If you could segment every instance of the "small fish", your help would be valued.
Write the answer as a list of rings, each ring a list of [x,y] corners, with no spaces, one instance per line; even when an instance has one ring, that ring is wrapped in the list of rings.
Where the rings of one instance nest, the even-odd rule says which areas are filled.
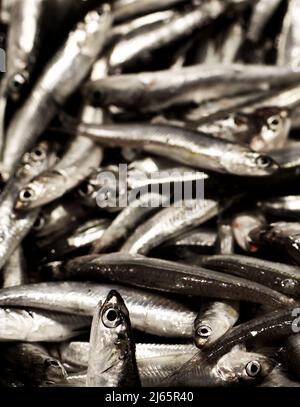
[[[169,158],[171,156],[173,160],[194,167],[217,172],[245,176],[267,176],[275,173],[279,168],[276,162],[267,155],[254,152],[246,147],[213,137],[204,133],[181,128],[176,126],[145,124],[133,124],[120,124],[97,126],[85,126],[81,124],[79,127],[81,134],[100,144],[114,147],[128,146],[141,149],[146,152]],[[71,127],[67,130],[72,133]]]
[[[188,307],[176,301],[155,293],[147,291],[114,285],[86,283],[68,282],[56,283],[40,283],[8,288],[0,290],[0,305],[9,306],[10,304],[15,307],[30,307],[78,315],[92,316],[96,306],[100,299],[104,300],[110,290],[117,290],[125,300],[130,313],[132,325],[134,329],[138,329],[155,335],[169,337],[192,337],[192,327],[195,317],[195,313]]]
[[[88,331],[90,327],[91,321],[91,317],[69,315],[58,313],[39,310],[21,309],[16,307],[12,308],[4,307],[6,308],[0,308],[0,341],[3,342],[15,341],[22,342],[59,342],[73,338]]]
[[[219,207],[218,202],[211,200],[204,200],[202,203],[195,199],[196,200],[182,201],[181,206],[176,206],[176,204],[168,208],[162,210],[136,229],[136,230],[129,238],[126,243],[122,246],[121,250],[123,253],[138,254],[147,254],[154,248],[171,239],[189,230],[202,224],[215,216],[216,216]]]
[[[281,0],[258,0],[253,7],[253,9],[247,32],[247,38],[253,42],[257,42],[261,39],[263,32],[265,29],[272,16],[280,4]]]
[[[62,105],[87,75],[100,52],[104,44],[105,34],[110,26],[111,22],[111,17],[107,7],[105,7],[101,10],[88,12],[83,22],[79,23],[75,29],[70,33],[68,38],[64,44],[47,65],[24,104],[12,119],[7,131],[7,139],[3,154],[3,178],[8,179],[18,162],[20,158],[37,139],[55,115],[57,111],[57,107]]]
[[[119,293],[115,291],[110,291],[104,302],[100,302],[96,308],[94,315],[91,329],[89,358],[86,383],[88,387],[132,387],[139,386],[140,382],[136,361],[135,352],[135,345],[132,333],[128,309]]]
[[[144,72],[136,74],[126,74],[110,76],[97,80],[89,81],[84,87],[84,93],[91,102],[105,107],[112,105],[127,109],[142,111],[159,111],[163,108],[170,107],[181,102],[209,100],[213,94],[218,104],[218,111],[224,107],[219,99],[222,95],[220,91],[220,85],[224,86],[223,97],[232,93],[232,88],[236,88],[234,92],[239,95],[246,85],[248,91],[253,91],[253,87],[284,85],[293,83],[297,84],[300,74],[288,68],[263,65],[244,65],[236,63],[223,66],[216,64],[204,65],[200,64],[195,66],[178,68],[173,71],[168,70],[155,72]],[[254,101],[259,100],[257,92],[253,96]],[[242,99],[251,99],[248,93]],[[270,93],[264,92],[265,98]],[[269,105],[274,107],[277,105]]]
[[[222,336],[234,326],[239,317],[239,304],[232,301],[208,301],[200,311],[197,316],[194,323],[194,328],[195,332],[194,341],[196,345],[200,349],[214,342]]]
[[[282,196],[271,198],[258,202],[257,205],[261,211],[262,210],[265,213],[277,216],[287,217],[290,218],[299,219],[300,211],[300,195],[290,195],[288,196]]]
[[[84,256],[72,259],[61,265],[61,268],[54,268],[53,272],[55,276],[62,278],[68,277],[72,279],[116,282],[144,288],[178,294],[185,296],[199,296],[250,301],[259,303],[263,303],[276,306],[287,306],[295,302],[287,297],[259,284],[252,283],[248,280],[242,279],[211,271],[204,268],[178,264],[175,262],[152,258],[148,258],[140,255],[133,255],[122,253],[111,253],[104,255],[94,255]],[[6,292],[2,290],[3,300],[6,296]],[[1,291],[0,289],[0,306],[1,304]]]
[[[3,269],[3,288],[21,285],[26,283],[27,279],[26,272],[26,267],[24,255],[22,247],[18,246],[9,258]]]
[[[217,255],[204,258],[201,263],[205,267],[241,277],[254,281],[290,296],[296,297],[300,297],[300,268],[288,265],[241,255],[232,255]]]

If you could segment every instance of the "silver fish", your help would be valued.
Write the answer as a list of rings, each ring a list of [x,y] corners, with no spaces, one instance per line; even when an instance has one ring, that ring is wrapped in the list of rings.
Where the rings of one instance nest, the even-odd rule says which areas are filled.
[[[90,318],[83,316],[76,316],[46,311],[14,308],[0,308],[0,341],[8,342],[8,341],[41,342],[60,342],[79,335],[89,330],[91,321]]]
[[[3,269],[3,288],[21,285],[26,283],[27,278],[26,273],[26,268],[24,255],[22,247],[18,246],[9,258],[6,264]]]
[[[235,302],[229,301],[225,302],[215,301],[205,303],[204,307],[200,311],[197,316],[194,323],[195,334],[194,341],[197,347],[201,348],[214,342],[222,336],[234,326],[239,317],[239,304]]]
[[[195,318],[195,313],[185,306],[175,301],[160,295],[137,289],[128,288],[115,285],[103,285],[88,283],[65,282],[61,283],[43,283],[26,285],[18,287],[13,287],[0,290],[0,304],[19,306],[31,307],[79,315],[85,315],[92,316],[96,306],[100,299],[104,300],[109,291],[113,289],[118,291],[124,299],[131,315],[131,321],[133,328],[157,335],[169,337],[191,337],[193,321]]]
[[[211,200],[204,200],[202,203],[196,200],[191,200],[189,201],[182,201],[181,208],[175,205],[164,209],[150,219],[139,227],[136,230],[123,246],[121,250],[124,253],[137,254],[137,253],[146,255],[149,251],[170,239],[175,237],[199,225],[216,216],[218,209],[218,202]]]
[[[260,40],[264,30],[267,24],[278,7],[281,1],[281,0],[259,0],[254,4],[247,32],[247,38],[254,42],[256,42]]]
[[[105,34],[110,26],[111,22],[111,17],[107,7],[103,7],[102,11],[92,11],[87,14],[83,22],[79,23],[77,27],[70,33],[66,42],[47,65],[24,105],[20,109],[13,118],[7,132],[7,141],[3,155],[3,176],[7,179],[14,169],[20,158],[35,141],[49,123],[54,116],[57,110],[57,106],[61,106],[87,75],[100,52],[104,44]]]
[[[113,125],[95,126],[88,126],[80,125],[79,129],[82,134],[103,145],[114,146],[130,146],[157,155],[173,159],[186,165],[222,173],[227,173],[244,176],[266,176],[275,173],[278,169],[278,164],[267,155],[256,153],[246,147],[212,137],[203,133],[189,130],[174,126],[142,124],[119,125],[115,124]]]
[[[128,311],[124,302],[119,293],[115,291],[111,291],[103,303],[101,301],[97,306],[94,315],[91,329],[89,358],[86,383],[88,387],[133,387],[138,386],[140,382],[135,355],[135,345],[131,329],[131,325]]]

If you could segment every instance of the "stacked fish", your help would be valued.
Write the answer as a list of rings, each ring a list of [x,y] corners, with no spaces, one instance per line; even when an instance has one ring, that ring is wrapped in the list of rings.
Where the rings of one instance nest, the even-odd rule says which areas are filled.
[[[300,154],[299,129],[300,97],[300,0],[96,0],[2,0],[0,12],[2,43],[6,51],[6,72],[2,75],[0,90],[0,167],[1,185],[0,208],[0,382],[2,387],[73,386],[116,387],[153,386],[300,386],[300,189],[299,184]],[[191,192],[178,199],[178,186]],[[136,199],[126,200],[129,193]]]

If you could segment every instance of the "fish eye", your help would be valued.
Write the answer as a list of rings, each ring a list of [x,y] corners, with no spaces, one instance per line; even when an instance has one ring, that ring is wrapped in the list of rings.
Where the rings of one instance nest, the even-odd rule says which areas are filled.
[[[92,94],[93,101],[98,104],[102,102],[103,100],[103,93],[99,90],[94,90]]]
[[[202,338],[208,338],[210,337],[212,333],[212,329],[208,326],[207,325],[203,325],[199,327],[198,328],[196,332],[198,334],[196,335]]]
[[[279,124],[280,126],[280,118],[277,116],[273,116],[269,118],[268,118],[267,122],[270,129],[275,131],[276,129],[277,131]]]
[[[38,147],[36,148],[32,151],[31,156],[35,161],[37,161],[41,160],[45,158],[45,152],[40,148]]]
[[[102,320],[104,325],[109,328],[113,328],[117,327],[120,323],[121,321],[118,310],[117,310],[113,308],[109,308],[103,313]]]
[[[44,217],[43,216],[39,216],[36,220],[33,226],[33,230],[38,231],[40,231],[44,227],[46,222]]]
[[[60,366],[59,362],[53,359],[46,359],[44,363],[44,364],[46,368],[51,367],[60,367]]]
[[[249,377],[255,377],[260,373],[261,369],[261,364],[257,361],[250,361],[246,366],[246,372]]]
[[[25,76],[20,73],[17,73],[13,78],[10,85],[12,90],[13,91],[17,93],[18,92],[19,92],[24,85],[26,81],[26,80]]]
[[[24,189],[20,191],[19,198],[22,202],[27,202],[31,201],[34,197],[35,194],[32,188],[28,187],[29,188],[24,188]]]
[[[94,189],[92,185],[87,182],[85,183],[84,183],[79,187],[78,192],[80,196],[85,197],[90,196],[94,191]]]
[[[271,157],[265,155],[261,155],[257,157],[255,161],[258,167],[263,168],[267,168],[271,166],[273,162],[273,159],[272,161]]]

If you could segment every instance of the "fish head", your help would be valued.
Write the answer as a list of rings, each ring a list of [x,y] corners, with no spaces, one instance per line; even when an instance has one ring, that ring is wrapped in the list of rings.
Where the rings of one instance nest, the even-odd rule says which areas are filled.
[[[113,290],[109,292],[107,297],[103,304],[99,304],[95,313],[92,326],[90,343],[91,347],[90,355],[91,367],[93,367],[94,360],[97,360],[97,371],[106,375],[107,373],[120,372],[126,363],[130,353],[131,341],[131,328],[128,311],[124,302],[119,293]]]
[[[241,176],[269,176],[273,174],[279,170],[279,164],[272,158],[269,155],[252,151],[253,150],[244,149],[241,145],[241,151],[237,152],[229,152],[224,154],[221,158],[221,163],[224,167],[228,173]]]
[[[233,232],[235,239],[240,247],[247,252],[255,253],[258,249],[252,234],[254,230],[260,230],[266,225],[266,221],[263,216],[258,213],[249,213],[245,212],[237,215],[233,218],[232,223]]]
[[[25,68],[16,72],[11,76],[10,77],[7,82],[7,91],[11,99],[15,101],[19,100],[23,92],[24,88],[28,85],[29,81],[29,71],[24,67]]]
[[[254,113],[254,117],[261,121],[261,126],[260,131],[258,136],[254,137],[250,145],[251,148],[255,151],[265,151],[284,147],[291,127],[291,119],[287,111],[283,109],[275,108],[259,108]]]
[[[67,378],[67,374],[65,369],[59,360],[49,357],[44,360],[44,362],[42,368],[41,375],[45,376],[47,380],[43,383],[46,385],[50,385],[58,383]]]
[[[29,152],[25,153],[21,161],[20,165],[16,168],[15,175],[18,181],[25,182],[44,170],[46,168],[49,158],[49,153],[51,149],[49,143],[42,141]]]
[[[222,357],[218,362],[218,370],[222,377],[226,382],[237,383],[250,383],[261,380],[267,376],[273,369],[275,365],[274,361],[266,356],[258,353],[248,352],[240,347],[234,347],[230,352]]]
[[[15,209],[19,211],[20,210],[29,210],[35,207],[36,207],[36,205],[43,196],[45,191],[44,184],[38,180],[34,180],[21,189],[16,200],[15,205]]]

